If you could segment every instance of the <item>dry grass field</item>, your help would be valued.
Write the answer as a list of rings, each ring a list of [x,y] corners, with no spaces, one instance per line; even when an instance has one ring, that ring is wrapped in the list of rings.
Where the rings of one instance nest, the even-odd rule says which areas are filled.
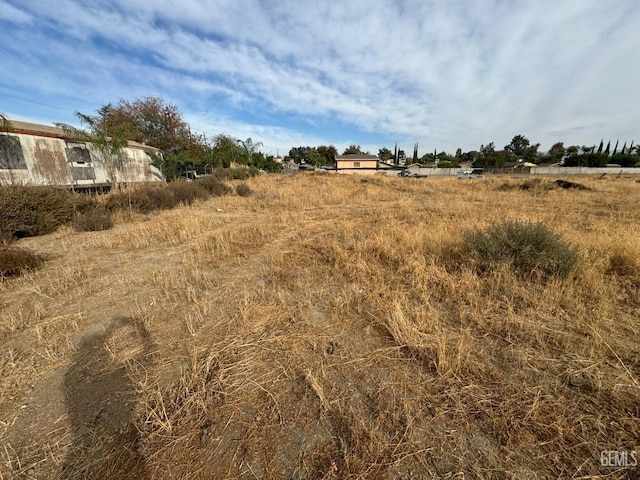
[[[162,213],[117,218],[113,230],[78,233],[68,226],[43,237],[21,239],[17,244],[47,258],[40,268],[16,278],[0,280],[0,478],[315,479],[435,479],[640,478],[631,453],[640,449],[640,185],[630,178],[576,179],[592,190],[547,189],[547,178],[525,190],[518,187],[524,180],[497,178],[477,180],[393,178],[302,174],[294,176],[262,176],[248,181],[252,194],[214,198]],[[507,219],[541,222],[578,249],[578,262],[566,278],[516,274],[507,267],[478,271],[464,247],[463,234]],[[601,451],[627,451],[629,466],[601,466]]]

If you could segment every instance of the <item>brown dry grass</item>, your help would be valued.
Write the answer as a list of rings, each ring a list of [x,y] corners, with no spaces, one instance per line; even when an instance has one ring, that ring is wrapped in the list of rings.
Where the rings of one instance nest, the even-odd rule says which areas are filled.
[[[640,241],[640,189],[631,179],[579,179],[593,191],[500,189],[503,180],[487,178],[480,182],[315,175],[257,177],[248,181],[253,195],[222,197],[118,225],[110,231],[78,233],[67,227],[50,236],[19,241],[49,259],[42,269],[0,284],[0,478],[421,478],[632,478],[638,470],[600,467],[601,450],[638,450],[640,395]],[[478,276],[463,254],[461,233],[509,218],[544,223],[577,247],[581,258],[570,276],[545,282],[522,278],[502,269]]]

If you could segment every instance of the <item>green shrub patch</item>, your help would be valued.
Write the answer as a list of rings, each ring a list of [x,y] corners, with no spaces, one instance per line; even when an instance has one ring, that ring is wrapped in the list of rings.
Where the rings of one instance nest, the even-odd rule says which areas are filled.
[[[466,252],[473,263],[481,272],[497,267],[507,267],[516,274],[527,276],[556,277],[565,278],[570,273],[578,259],[577,251],[557,234],[541,223],[508,220],[491,226],[484,230],[477,229],[463,234],[463,240]]]

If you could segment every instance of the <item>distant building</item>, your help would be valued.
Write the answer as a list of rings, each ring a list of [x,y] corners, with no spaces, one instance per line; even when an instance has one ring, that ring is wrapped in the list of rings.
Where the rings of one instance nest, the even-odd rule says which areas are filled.
[[[88,143],[73,139],[60,128],[17,121],[11,121],[11,129],[0,132],[0,184],[39,185],[59,186],[82,189],[99,188],[109,188],[116,182],[128,183],[159,182],[163,180],[162,172],[151,164],[153,155],[161,155],[160,150],[131,141],[121,154],[115,172],[116,178],[110,178],[110,171],[101,155]]]
[[[337,172],[345,174],[375,174],[377,171],[378,161],[378,157],[374,155],[361,155],[353,154],[351,155],[336,155],[335,158]]]

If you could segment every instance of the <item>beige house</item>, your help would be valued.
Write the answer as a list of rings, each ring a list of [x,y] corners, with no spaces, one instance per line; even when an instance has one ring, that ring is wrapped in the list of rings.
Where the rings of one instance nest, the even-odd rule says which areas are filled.
[[[336,155],[335,157],[337,173],[350,174],[375,174],[377,171],[378,161],[378,157],[374,155],[362,155],[352,154],[350,155]]]

